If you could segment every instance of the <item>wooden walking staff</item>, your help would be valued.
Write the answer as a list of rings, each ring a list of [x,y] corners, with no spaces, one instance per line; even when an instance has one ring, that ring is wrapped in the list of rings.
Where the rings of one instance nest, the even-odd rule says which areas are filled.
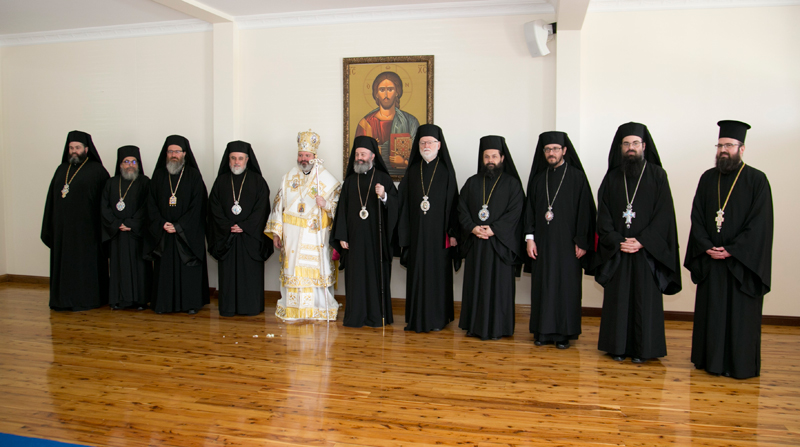
[[[319,246],[320,254],[320,264],[319,275],[321,284],[326,284],[323,275],[322,268],[325,257],[324,242],[320,243],[319,237],[322,231],[323,219],[323,210],[317,205],[319,213],[319,230],[317,233],[317,245]],[[320,196],[319,177],[319,166],[323,163],[323,159],[315,158],[309,161],[315,166],[316,185],[317,196]],[[330,319],[329,309],[327,295],[327,285],[324,289],[324,297],[326,312],[326,322],[329,323]]]

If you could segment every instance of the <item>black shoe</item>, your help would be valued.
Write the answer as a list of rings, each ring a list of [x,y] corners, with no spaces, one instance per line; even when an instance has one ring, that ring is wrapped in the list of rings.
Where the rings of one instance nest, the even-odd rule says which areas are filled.
[[[725,377],[731,377],[731,373],[727,371],[726,371],[721,374]]]
[[[624,361],[626,357],[621,355],[612,355],[612,359],[616,361],[620,362]]]
[[[112,306],[111,304],[111,309],[115,310],[119,310],[123,308],[117,304],[113,304]]]
[[[145,307],[143,306],[139,306],[135,309],[139,311],[145,310]]]
[[[192,315],[198,314],[196,313],[199,312],[195,309],[191,309],[187,311],[187,314]]]
[[[542,346],[552,344],[554,343],[551,341],[547,341],[535,340],[534,343],[537,346]]]
[[[433,328],[432,331],[434,332],[438,332],[442,330],[441,328]]]
[[[476,337],[476,336],[473,332],[469,331],[467,331],[466,334],[467,337]]]
[[[490,340],[497,341],[495,340],[499,340],[503,337],[491,337]]]
[[[645,363],[646,359],[636,357],[632,357],[631,361],[635,364],[640,364]]]
[[[565,349],[569,348],[570,344],[570,342],[568,341],[564,341],[562,342],[556,342],[556,345],[557,349]]]

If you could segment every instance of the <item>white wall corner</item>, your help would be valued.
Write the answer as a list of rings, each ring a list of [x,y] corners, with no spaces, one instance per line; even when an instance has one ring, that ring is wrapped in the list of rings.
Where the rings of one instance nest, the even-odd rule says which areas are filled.
[[[581,131],[580,119],[581,97],[580,81],[581,69],[581,31],[575,30],[558,30],[556,40],[556,130],[568,133],[572,142],[579,148]]]
[[[238,138],[241,130],[240,119],[240,91],[239,32],[235,23],[217,23],[213,25],[213,112],[214,122],[213,126],[214,160],[218,160],[222,158],[227,143]]]
[[[0,275],[8,274],[7,251],[6,235],[8,226],[6,208],[8,201],[6,194],[6,183],[8,176],[6,170],[11,168],[6,156],[6,146],[4,136],[4,128],[3,101],[2,102],[3,94],[3,68],[2,64],[3,58],[3,48],[0,48]]]

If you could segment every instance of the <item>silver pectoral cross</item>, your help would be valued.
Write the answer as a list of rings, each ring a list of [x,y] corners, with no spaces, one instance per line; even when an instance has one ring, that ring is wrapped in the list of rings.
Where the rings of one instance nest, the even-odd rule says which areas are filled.
[[[632,211],[632,204],[628,204],[625,212],[623,212],[622,216],[625,220],[626,225],[629,230],[632,222],[632,219],[636,217],[636,213]]]
[[[724,211],[721,209],[716,212],[717,217],[715,218],[716,224],[717,232],[720,233],[722,225],[724,221]]]

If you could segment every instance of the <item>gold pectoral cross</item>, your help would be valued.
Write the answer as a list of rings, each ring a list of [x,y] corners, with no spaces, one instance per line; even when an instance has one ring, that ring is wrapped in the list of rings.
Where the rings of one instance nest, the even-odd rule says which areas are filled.
[[[720,233],[722,225],[724,221],[724,211],[721,209],[716,212],[717,217],[715,218],[716,224],[717,232]]]

